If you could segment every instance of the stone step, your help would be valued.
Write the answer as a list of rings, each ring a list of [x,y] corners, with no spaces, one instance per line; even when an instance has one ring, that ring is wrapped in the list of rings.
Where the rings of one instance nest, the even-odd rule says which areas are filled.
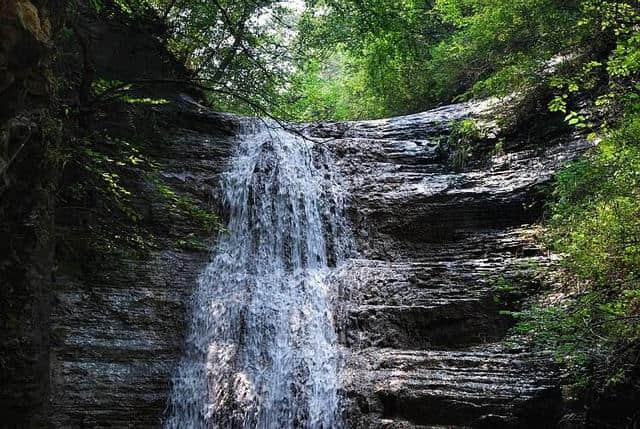
[[[423,241],[404,238],[386,234],[381,234],[366,237],[359,245],[365,250],[362,255],[364,259],[384,261],[391,264],[405,265],[410,264],[417,267],[423,266],[427,268],[432,265],[435,269],[463,267],[468,267],[472,268],[475,261],[485,262],[477,267],[482,271],[491,270],[517,258],[537,258],[545,253],[540,244],[534,240],[541,235],[541,230],[535,226],[519,228],[494,228],[477,230],[457,226],[450,230],[446,240],[431,240]],[[379,242],[384,242],[384,247],[378,247]]]
[[[508,353],[486,344],[482,349],[471,349],[460,351],[410,351],[390,349],[369,349],[349,363],[353,389],[359,392],[367,391],[380,403],[370,408],[381,408],[382,419],[405,422],[411,425],[390,427],[421,427],[427,425],[451,425],[500,428],[533,427],[545,427],[555,421],[559,410],[560,393],[554,385],[552,374],[543,369],[542,361],[536,356],[523,353]],[[362,368],[363,361],[368,363]]]
[[[351,347],[393,347],[403,349],[422,349],[435,347],[456,348],[489,340],[496,340],[505,334],[511,323],[507,317],[500,315],[498,306],[490,299],[458,299],[445,304],[434,306],[391,305],[361,306],[347,311],[346,334],[346,344]]]
[[[347,296],[351,305],[416,305],[433,307],[447,304],[459,300],[465,301],[485,299],[493,287],[495,278],[501,275],[511,277],[517,273],[509,272],[503,265],[492,263],[490,259],[478,259],[474,260],[425,263],[414,263],[392,264],[379,261],[353,261],[334,276],[334,280],[342,289],[342,294]]]
[[[499,313],[508,307],[495,296],[496,280],[503,279],[527,287],[536,280],[520,273],[527,268],[505,266],[505,258],[489,254],[486,258],[442,261],[390,262],[371,260],[352,260],[335,273],[333,281],[347,304],[341,310],[343,342],[351,347],[392,347],[406,349],[448,348],[466,346],[485,341],[494,341],[506,333],[512,321]],[[519,258],[522,263],[545,262],[543,257]]]
[[[385,419],[381,419],[379,425],[379,429],[471,429],[467,426],[439,425],[417,425],[411,422],[401,420]]]

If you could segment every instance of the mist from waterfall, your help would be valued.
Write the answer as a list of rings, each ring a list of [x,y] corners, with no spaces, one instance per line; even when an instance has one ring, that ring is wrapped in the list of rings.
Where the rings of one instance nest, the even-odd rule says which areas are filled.
[[[223,180],[222,188],[229,220],[228,231],[220,235],[213,259],[200,278],[193,298],[184,354],[173,376],[165,428],[341,428],[338,391],[339,355],[334,320],[334,303],[337,293],[326,279],[332,268],[344,258],[349,246],[348,231],[343,214],[344,209],[342,189],[331,167],[331,158],[323,147],[277,127],[261,124],[241,135],[237,152]]]

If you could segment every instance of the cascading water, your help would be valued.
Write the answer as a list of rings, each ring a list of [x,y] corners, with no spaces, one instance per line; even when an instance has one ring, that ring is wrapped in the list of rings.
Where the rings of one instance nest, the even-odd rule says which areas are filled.
[[[229,214],[228,233],[221,235],[215,258],[200,277],[193,301],[190,327],[187,336],[185,353],[174,375],[168,409],[167,428],[340,428],[338,389],[339,358],[333,313],[333,301],[336,294],[325,280],[332,264],[344,257],[347,242],[342,211],[342,195],[334,177],[328,155],[321,147],[278,128],[265,126],[243,136],[231,167],[223,178],[223,189]]]

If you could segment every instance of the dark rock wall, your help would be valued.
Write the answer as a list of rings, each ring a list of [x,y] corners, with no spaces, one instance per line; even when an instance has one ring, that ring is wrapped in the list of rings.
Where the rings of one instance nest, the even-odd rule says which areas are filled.
[[[186,249],[178,243],[193,233],[212,238],[194,218],[173,216],[169,207],[154,196],[157,191],[144,175],[134,175],[134,183],[124,184],[129,189],[136,190],[130,203],[145,213],[141,223],[153,238],[152,250],[141,256],[124,253],[108,254],[96,260],[83,259],[84,255],[67,256],[56,279],[51,319],[52,340],[51,359],[51,402],[50,423],[53,427],[76,428],[128,427],[135,428],[160,427],[165,408],[171,372],[180,354],[190,297],[198,276],[210,258],[208,250]],[[218,195],[219,175],[231,155],[235,142],[232,129],[237,125],[234,118],[210,113],[187,99],[178,99],[162,108],[158,138],[145,149],[145,155],[151,159],[164,182],[176,192],[215,212],[221,210]],[[58,228],[65,228],[67,237],[78,235],[84,228],[76,222],[70,222],[65,212],[59,212]],[[119,224],[113,223],[113,233],[118,234]],[[117,121],[118,115],[104,122]]]
[[[70,3],[57,0],[5,0],[0,3],[0,427],[156,427],[162,415],[170,368],[181,340],[185,306],[198,273],[208,258],[208,254],[179,244],[182,238],[203,236],[202,223],[187,216],[177,217],[158,196],[157,184],[141,169],[130,168],[121,179],[131,193],[131,207],[142,213],[141,230],[149,248],[143,252],[122,246],[132,229],[97,189],[89,189],[85,201],[69,203],[67,189],[77,186],[91,187],[81,152],[87,143],[107,154],[114,144],[99,130],[106,129],[112,136],[140,139],[142,129],[150,130],[142,156],[154,163],[160,172],[156,180],[200,207],[218,211],[215,195],[216,176],[228,157],[236,119],[206,111],[174,85],[164,84],[150,95],[171,97],[173,102],[162,109],[151,106],[87,104],[93,78],[160,80],[183,79],[188,72],[168,53],[157,36],[158,29],[143,27],[114,12],[109,21],[78,1],[78,14],[71,13]],[[64,26],[76,38],[56,37]],[[96,246],[97,241],[115,246]],[[148,118],[157,122],[142,123]]]
[[[3,427],[45,427],[48,411],[49,369],[49,317],[51,284],[54,264],[54,204],[53,191],[57,177],[48,155],[49,148],[57,144],[57,123],[48,117],[47,110],[51,89],[49,84],[52,25],[57,19],[58,10],[55,2],[19,0],[7,0],[0,3],[0,294],[0,412]]]
[[[9,179],[17,181],[2,193],[2,201],[15,203],[1,205],[0,216],[3,221],[3,228],[0,232],[0,317],[2,327],[0,335],[0,409],[5,420],[19,427],[41,427],[46,418],[49,381],[48,355],[49,351],[49,316],[54,254],[53,202],[52,179],[41,167],[45,164],[42,158],[43,153],[35,142],[29,141],[23,159],[13,164]]]

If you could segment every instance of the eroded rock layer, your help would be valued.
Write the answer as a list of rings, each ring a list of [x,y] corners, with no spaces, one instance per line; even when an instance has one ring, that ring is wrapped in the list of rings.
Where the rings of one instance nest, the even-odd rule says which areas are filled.
[[[166,407],[171,374],[180,356],[185,330],[186,310],[198,277],[209,260],[209,251],[185,248],[179,243],[201,227],[193,220],[171,216],[171,205],[158,196],[158,189],[143,174],[133,172],[124,186],[135,191],[133,203],[144,216],[141,222],[152,231],[158,241],[149,254],[142,257],[118,253],[96,261],[88,261],[85,255],[72,254],[70,260],[96,265],[88,270],[84,267],[61,266],[55,283],[52,316],[51,385],[51,427],[80,428],[150,428],[161,427]],[[157,167],[163,183],[168,183],[177,195],[183,195],[215,211],[219,211],[219,181],[236,143],[233,128],[238,125],[232,117],[211,114],[187,99],[158,113],[167,119],[161,124],[169,133],[163,141],[154,142],[148,151]],[[80,234],[78,217],[83,214],[60,210],[57,216],[58,227],[71,237]],[[119,226],[115,223],[112,233],[117,235]],[[121,124],[116,122],[113,129]]]
[[[485,114],[488,105],[465,104],[401,118],[355,123],[327,123],[305,130],[330,149],[345,184],[358,255],[340,268],[333,280],[340,289],[342,303],[337,310],[338,333],[345,350],[345,367],[342,373],[345,419],[352,428],[474,427],[547,427],[554,424],[559,412],[559,391],[545,359],[501,344],[511,322],[499,314],[506,304],[496,297],[496,282],[501,279],[529,285],[540,281],[535,268],[552,263],[536,244],[533,223],[541,215],[540,189],[560,166],[577,155],[587,145],[579,140],[550,142],[541,151],[515,144],[505,153],[458,173],[449,168],[441,146],[456,119]],[[52,316],[51,387],[50,423],[54,427],[160,427],[165,414],[170,376],[179,358],[184,339],[187,302],[209,258],[208,251],[180,250],[174,240],[190,233],[194,225],[173,222],[155,202],[151,196],[134,202],[164,245],[155,249],[146,260],[119,258],[115,264],[99,261],[92,275],[74,275],[74,267],[62,267],[56,282]],[[236,119],[211,114],[192,104],[163,122],[169,143],[156,145],[153,157],[164,180],[192,198],[220,209],[219,175],[226,168],[237,141],[233,136]],[[149,182],[129,184],[144,190]],[[58,222],[64,227],[65,213],[59,213]]]
[[[463,172],[455,173],[448,166],[442,150],[454,121],[467,117],[490,118],[490,104],[463,104],[403,118],[346,124],[323,124],[313,129],[312,134],[326,139],[349,186],[354,230],[361,252],[360,259],[352,260],[337,277],[343,297],[341,338],[346,349],[345,389],[347,419],[352,428],[471,427],[547,427],[555,425],[560,412],[560,393],[547,360],[501,344],[511,322],[499,313],[506,308],[497,291],[498,285],[509,282],[523,288],[540,281],[538,272],[551,263],[534,241],[535,231],[530,225],[541,215],[540,186],[548,182],[558,168],[583,150],[586,144],[578,139],[539,143],[545,148],[536,150],[513,143],[509,152],[472,165]]]

